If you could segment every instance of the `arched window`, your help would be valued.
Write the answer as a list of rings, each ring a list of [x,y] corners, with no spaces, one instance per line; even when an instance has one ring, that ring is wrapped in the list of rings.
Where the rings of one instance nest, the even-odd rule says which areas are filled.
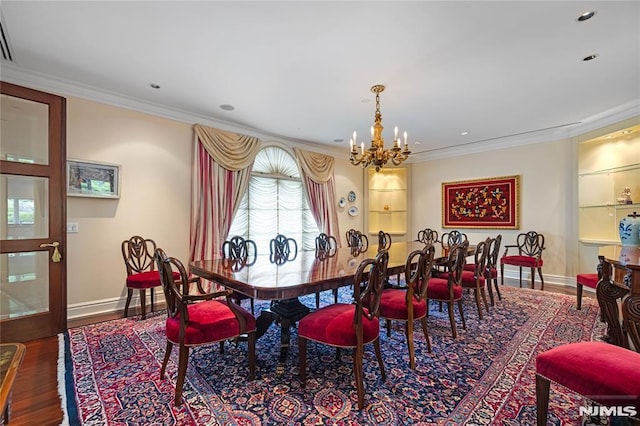
[[[262,149],[256,156],[247,192],[244,196],[232,223],[229,233],[229,237],[237,235],[254,240],[258,248],[258,253],[268,253],[270,240],[278,234],[283,234],[296,240],[300,249],[305,250],[312,250],[315,246],[315,238],[319,232],[317,225],[310,211],[297,164],[294,158],[282,148],[269,146]]]

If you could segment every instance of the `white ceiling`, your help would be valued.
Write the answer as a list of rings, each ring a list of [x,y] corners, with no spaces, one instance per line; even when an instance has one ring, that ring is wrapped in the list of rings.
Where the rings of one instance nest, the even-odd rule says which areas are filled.
[[[640,114],[640,1],[553,1],[295,2],[145,1],[141,2],[51,1],[2,1],[0,8],[14,63],[2,61],[4,80],[20,80],[21,74],[75,85],[77,94],[101,93],[108,97],[183,114],[202,124],[221,124],[261,134],[315,144],[322,149],[347,149],[352,132],[357,129],[360,141],[369,136],[376,106],[370,86],[381,83],[388,87],[381,95],[381,109],[387,144],[392,140],[394,124],[408,132],[412,151],[431,155],[447,149],[484,149],[508,140],[526,142],[545,135],[575,135],[591,124]],[[576,16],[594,9],[598,14],[586,22],[576,22]],[[583,62],[583,56],[599,54],[595,61]],[[234,105],[235,111],[222,111],[221,104]],[[158,83],[162,88],[153,90],[149,83]]]

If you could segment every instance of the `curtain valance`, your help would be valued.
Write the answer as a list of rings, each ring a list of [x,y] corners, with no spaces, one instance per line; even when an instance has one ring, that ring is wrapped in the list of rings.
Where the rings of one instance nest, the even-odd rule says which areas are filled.
[[[333,176],[334,166],[334,157],[323,154],[307,151],[297,148],[293,148],[299,163],[305,175],[310,179],[317,183],[325,183]]]
[[[261,140],[258,138],[234,133],[204,126],[197,124],[194,127],[194,131],[198,139],[209,154],[216,162],[226,169],[232,171],[237,171],[248,167],[252,164],[261,145]]]

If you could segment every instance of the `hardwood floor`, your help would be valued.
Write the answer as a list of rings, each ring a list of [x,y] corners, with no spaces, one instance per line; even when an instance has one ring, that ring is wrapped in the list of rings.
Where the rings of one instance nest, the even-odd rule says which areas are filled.
[[[43,426],[58,425],[62,422],[63,416],[57,385],[58,337],[54,337],[32,341],[26,343],[26,351],[24,360],[19,370],[13,392],[10,425],[39,425]],[[115,319],[123,317],[121,312],[68,321],[69,328]],[[575,289],[556,286],[547,283],[544,291],[566,294],[575,295]],[[595,293],[585,289],[583,297],[595,298]]]

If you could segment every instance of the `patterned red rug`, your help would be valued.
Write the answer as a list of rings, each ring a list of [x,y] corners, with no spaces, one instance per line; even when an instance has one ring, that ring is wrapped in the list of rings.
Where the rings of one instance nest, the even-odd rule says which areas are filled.
[[[335,350],[312,342],[308,346],[308,371],[306,388],[302,389],[298,378],[296,333],[294,329],[285,372],[276,375],[279,351],[279,330],[273,325],[257,342],[257,379],[247,383],[246,343],[228,343],[222,356],[217,345],[195,348],[191,353],[184,393],[185,403],[179,408],[172,406],[178,353],[174,350],[165,381],[158,378],[165,347],[164,313],[156,313],[145,320],[135,317],[71,329],[66,336],[67,382],[67,402],[71,424],[148,425],[228,424],[251,425],[291,424],[387,425],[398,424],[459,424],[535,425],[535,356],[543,351],[565,343],[599,339],[605,330],[597,317],[597,304],[593,298],[584,298],[582,311],[575,310],[575,297],[516,288],[502,287],[503,297],[480,322],[470,296],[466,296],[467,331],[460,329],[458,339],[452,339],[447,314],[439,311],[435,302],[430,308],[429,326],[433,352],[428,353],[419,325],[415,334],[417,369],[413,371],[408,368],[408,355],[402,326],[396,323],[390,338],[381,333],[381,343],[388,379],[382,383],[372,347],[365,350],[365,409],[358,412],[353,378],[351,353],[343,350],[341,360],[336,360]],[[585,401],[581,397],[556,386],[551,386],[550,423],[556,425],[584,424],[578,413]],[[302,301],[309,306],[316,306],[313,295]],[[330,303],[331,292],[323,292],[323,303]],[[348,301],[348,288],[339,296]],[[256,313],[267,304],[256,303]]]

